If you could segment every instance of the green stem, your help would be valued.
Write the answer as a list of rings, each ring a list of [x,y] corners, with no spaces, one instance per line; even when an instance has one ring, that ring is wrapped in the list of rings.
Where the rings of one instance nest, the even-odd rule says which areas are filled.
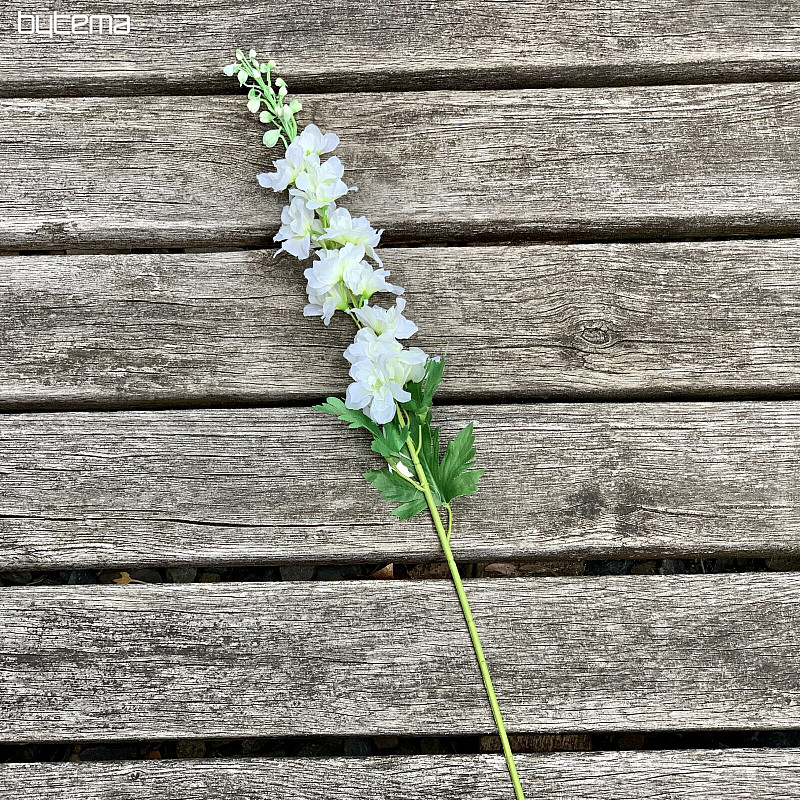
[[[409,436],[406,443],[410,454],[425,498],[440,540],[451,574],[469,632],[502,746],[509,773],[513,785],[516,800],[525,800],[513,755],[483,650],[462,580],[449,543],[449,535],[444,526],[424,469],[421,463],[413,442]],[[448,529],[452,527],[452,512],[448,509],[450,514]]]

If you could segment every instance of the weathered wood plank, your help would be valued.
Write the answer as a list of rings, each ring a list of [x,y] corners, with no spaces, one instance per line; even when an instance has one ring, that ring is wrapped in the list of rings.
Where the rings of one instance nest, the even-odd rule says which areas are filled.
[[[386,249],[385,263],[407,290],[410,312],[421,328],[415,342],[432,353],[448,352],[449,368],[442,395],[449,398],[636,398],[796,393],[800,388],[800,246],[789,239],[728,242]],[[11,410],[102,407],[110,408],[193,403],[306,401],[343,390],[349,380],[342,353],[353,333],[345,321],[328,329],[301,316],[306,292],[301,268],[290,258],[273,259],[273,250],[202,254],[0,257],[0,318],[4,319],[0,360],[0,409]]]
[[[362,437],[337,421],[304,409],[261,409],[0,416],[0,567],[4,569],[185,563],[269,563],[435,559],[441,555],[436,535],[427,520],[398,523],[359,473],[379,464]],[[491,558],[796,553],[800,548],[800,512],[796,483],[800,445],[800,404],[796,402],[502,406],[439,409],[446,432],[471,419],[477,420],[478,462],[488,468],[478,495],[457,504],[454,549],[460,560]]]
[[[467,797],[485,800],[507,800],[509,795],[504,760],[499,756],[425,756],[357,759],[233,759],[71,764],[30,763],[0,765],[0,790],[22,800],[185,800],[189,792],[194,800],[360,800],[462,800]],[[756,750],[570,753],[534,755],[522,754],[516,758],[523,785],[528,795],[543,800],[563,800],[566,786],[571,800],[695,800],[698,796],[708,800],[782,800],[800,794],[800,753],[793,749]]]
[[[308,101],[306,119],[342,134],[341,156],[360,191],[352,199],[351,210],[366,214],[393,239],[625,237],[797,232],[800,219],[800,166],[794,146],[800,132],[800,83],[521,91],[319,95]],[[258,123],[239,97],[148,97],[128,99],[0,100],[6,155],[0,162],[0,183],[5,199],[0,225],[0,247],[8,250],[65,247],[168,247],[270,243],[283,200],[259,188],[254,176],[269,163]]]
[[[0,595],[0,659],[4,688],[0,698],[0,741],[192,738],[306,735],[432,735],[489,733],[494,726],[456,595],[449,581],[365,581],[349,582],[6,588]],[[509,731],[578,731],[796,728],[800,723],[800,574],[524,579],[471,581],[467,589]]]
[[[378,5],[349,0],[319,11],[319,6],[307,0],[281,5],[256,0],[246,3],[241,0],[160,0],[105,1],[102,12],[131,15],[130,36],[10,36],[0,71],[0,86],[5,93],[53,92],[52,72],[28,69],[31,62],[57,62],[59,91],[100,91],[217,90],[229,87],[220,75],[221,66],[230,60],[234,46],[255,47],[279,60],[287,75],[305,87],[357,89],[405,88],[416,83],[449,87],[655,81],[673,82],[743,79],[784,79],[799,76],[796,37],[800,17],[794,5],[767,0],[681,3],[676,0],[645,8],[631,0],[616,3],[613,8],[596,0],[579,4],[547,3],[536,0],[476,4],[463,0],[443,4],[422,0]],[[7,23],[16,29],[17,21],[9,10]],[[70,24],[61,20],[61,31]]]

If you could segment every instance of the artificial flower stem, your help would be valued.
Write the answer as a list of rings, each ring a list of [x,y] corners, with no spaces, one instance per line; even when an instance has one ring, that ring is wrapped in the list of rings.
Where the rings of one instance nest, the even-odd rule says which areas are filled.
[[[452,578],[468,629],[501,743],[507,766],[514,790],[516,800],[526,800],[523,791],[499,706],[481,643],[461,577],[450,546],[448,533],[445,529],[425,472],[410,436],[406,443],[410,454],[426,501],[451,573]],[[449,526],[452,527],[452,512]]]

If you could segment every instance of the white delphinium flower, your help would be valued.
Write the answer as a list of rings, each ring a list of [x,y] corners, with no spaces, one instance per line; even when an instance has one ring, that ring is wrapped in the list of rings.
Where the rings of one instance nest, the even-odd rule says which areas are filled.
[[[359,301],[364,302],[378,292],[387,292],[399,295],[405,292],[403,288],[387,282],[386,278],[390,275],[389,270],[373,268],[365,259],[353,264],[349,264],[345,270],[343,278],[346,286]],[[363,245],[345,245],[345,247],[354,247],[363,251]]]
[[[405,298],[397,298],[395,306],[389,309],[366,305],[353,311],[359,322],[378,335],[387,334],[397,339],[404,339],[412,337],[418,330],[417,326],[403,315],[406,304]]]
[[[365,249],[363,245],[346,244],[340,249],[319,251],[311,267],[303,272],[308,282],[307,291],[310,301],[310,305],[315,307],[315,311],[309,311],[308,315],[322,315],[326,325],[329,323],[332,314],[336,309],[347,310],[350,306],[356,307],[379,291],[401,294],[404,289],[385,282],[390,273],[386,270],[374,269],[365,259]],[[341,305],[342,286],[351,293],[353,303]],[[336,303],[332,306],[324,301],[337,286]],[[328,314],[322,310],[333,307],[333,311]]]
[[[340,160],[335,156],[330,157],[324,163],[320,163],[319,155],[313,153],[308,156],[304,156],[304,167],[294,179],[295,188],[290,190],[290,195],[304,198],[308,208],[313,210],[327,206],[357,187],[348,187],[343,181],[344,168]],[[297,143],[296,139],[292,146]]]
[[[330,241],[342,245],[349,243],[364,245],[367,255],[375,261],[381,267],[382,262],[375,250],[379,243],[383,230],[376,231],[370,224],[368,219],[364,216],[353,218],[347,208],[336,208],[328,217],[328,223],[324,235],[320,237],[320,241]]]
[[[325,325],[329,324],[334,314],[338,310],[347,311],[350,306],[350,300],[342,283],[341,282],[331,287],[328,291],[320,294],[316,293],[312,288],[307,287],[307,291],[309,302],[304,308],[303,313],[305,317],[321,316]]]
[[[273,240],[282,243],[281,248],[302,261],[309,257],[311,245],[317,242],[323,230],[321,222],[316,216],[314,211],[308,209],[303,199],[298,197],[291,200],[290,204],[283,208],[281,216],[282,225]]]
[[[412,396],[403,387],[408,380],[419,381],[424,377],[427,355],[419,348],[404,349],[390,337],[382,340],[378,338],[373,344],[374,358],[359,358],[352,365],[349,373],[354,382],[348,386],[345,403],[348,408],[364,410],[375,423],[385,425],[392,421],[396,413],[396,403],[408,402]]]
[[[297,142],[302,149],[305,156],[313,154],[321,155],[334,151],[339,144],[340,140],[336,134],[331,132],[323,134],[317,126],[313,124],[309,124],[298,136],[294,141]]]
[[[265,188],[270,188],[277,193],[285,190],[296,181],[297,177],[304,171],[307,165],[307,159],[302,145],[295,139],[286,150],[285,158],[272,162],[277,171],[273,173],[262,173],[257,176],[260,185]]]

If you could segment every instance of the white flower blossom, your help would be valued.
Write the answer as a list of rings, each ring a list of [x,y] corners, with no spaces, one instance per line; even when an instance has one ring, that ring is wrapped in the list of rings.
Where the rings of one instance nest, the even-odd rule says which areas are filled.
[[[418,326],[402,315],[406,305],[405,299],[397,298],[395,306],[389,309],[372,306],[364,306],[354,310],[354,314],[361,323],[379,335],[387,334],[397,339],[411,338],[418,330]]]
[[[324,163],[320,163],[319,155],[313,153],[308,156],[304,156],[305,163],[302,171],[297,174],[294,180],[295,188],[290,190],[290,195],[304,198],[308,208],[313,210],[327,206],[356,187],[348,187],[342,180],[344,169],[339,159],[335,156],[330,157]],[[290,147],[299,142],[296,138]]]
[[[368,219],[364,216],[353,218],[347,208],[338,208],[328,215],[328,224],[320,241],[331,241],[341,245],[349,243],[364,245],[367,255],[375,261],[379,266],[383,266],[382,261],[375,251],[379,243],[383,230],[377,231],[371,226]]]
[[[376,361],[382,356],[393,355],[401,352],[403,348],[399,341],[389,334],[379,335],[369,328],[364,328],[357,331],[354,341],[344,352],[344,356],[352,365],[361,360]]]
[[[321,222],[312,210],[307,208],[302,198],[294,198],[289,205],[283,208],[281,216],[282,226],[274,237],[274,241],[282,243],[281,248],[302,261],[309,257],[311,245],[316,242],[323,230]]]
[[[408,380],[419,381],[423,379],[428,356],[420,348],[414,348],[397,350],[397,342],[387,339],[377,345],[374,358],[360,358],[351,365],[350,373],[353,383],[348,386],[345,404],[350,409],[362,409],[378,424],[386,424],[394,418],[397,402],[403,403],[411,399],[410,393],[403,388]]]
[[[326,292],[318,294],[308,286],[307,291],[309,302],[304,308],[303,314],[307,317],[321,316],[325,325],[328,326],[334,314],[337,310],[347,311],[350,305],[350,301],[346,294],[343,284],[339,282]]]
[[[308,282],[307,293],[313,306],[325,307],[324,300],[335,287],[340,286],[346,287],[352,294],[355,300],[363,301],[380,291],[402,294],[403,289],[386,282],[385,278],[389,276],[388,270],[374,269],[365,259],[365,249],[363,245],[346,244],[340,249],[318,251],[316,259],[304,273]],[[342,307],[339,300],[342,291],[338,291],[335,309],[347,310],[348,305]],[[330,319],[328,315],[326,325]]]
[[[273,165],[276,169],[276,173],[262,173],[257,176],[260,185],[265,188],[270,188],[277,192],[283,191],[296,181],[297,177],[304,171],[307,165],[307,161],[303,146],[299,143],[298,139],[294,139],[286,150],[285,158],[274,161]]]
[[[305,157],[312,154],[321,155],[334,151],[339,144],[339,137],[334,133],[329,133],[323,134],[317,126],[313,124],[309,124],[298,136],[294,141],[298,142],[303,151]]]
[[[355,263],[348,264],[343,275],[345,284],[355,297],[364,301],[370,298],[377,292],[387,292],[399,295],[405,292],[403,288],[387,282],[386,278],[390,275],[389,271],[384,269],[374,269],[365,259]],[[363,246],[345,245],[345,247],[357,247],[363,251]]]

